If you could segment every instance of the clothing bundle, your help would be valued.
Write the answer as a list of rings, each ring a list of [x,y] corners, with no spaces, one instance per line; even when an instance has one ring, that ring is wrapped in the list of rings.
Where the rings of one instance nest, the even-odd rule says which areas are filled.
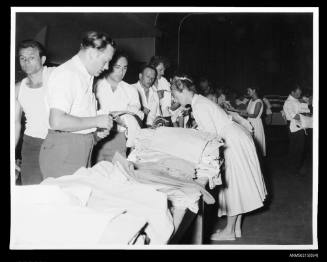
[[[150,162],[157,168],[163,165],[163,161],[167,161],[165,159],[174,158],[175,160],[174,168],[180,170],[181,178],[183,178],[186,171],[189,172],[188,177],[192,179],[204,176],[208,178],[210,188],[221,184],[220,172],[220,168],[223,162],[222,154],[220,149],[224,144],[221,138],[215,135],[197,130],[193,129],[178,128],[162,127],[155,129],[142,129],[137,136],[135,140],[135,148],[128,157],[129,160],[135,163]],[[185,165],[189,165],[189,168],[184,168]],[[180,164],[176,164],[179,160]]]

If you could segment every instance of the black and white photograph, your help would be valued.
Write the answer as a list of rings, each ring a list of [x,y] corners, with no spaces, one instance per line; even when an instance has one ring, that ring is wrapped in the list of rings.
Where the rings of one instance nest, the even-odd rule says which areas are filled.
[[[318,114],[319,110],[318,47],[319,7],[41,7],[17,7],[11,6],[10,80],[10,199],[11,205],[10,250],[138,249],[274,250],[295,250],[289,255],[296,257],[300,250],[313,257],[318,257]]]

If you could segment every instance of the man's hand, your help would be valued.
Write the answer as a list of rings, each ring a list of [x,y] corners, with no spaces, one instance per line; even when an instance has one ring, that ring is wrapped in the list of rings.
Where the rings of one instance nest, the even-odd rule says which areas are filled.
[[[300,121],[300,115],[298,114],[297,113],[294,117],[294,119]]]
[[[145,107],[144,107],[142,111],[143,111],[145,115],[148,115],[150,113],[150,109],[149,109]]]
[[[102,139],[109,135],[110,131],[111,130],[105,129],[101,130],[100,130],[96,132],[97,136]]]
[[[126,124],[125,123],[118,115],[116,118],[115,116],[115,122],[119,125],[124,127],[127,128]]]
[[[113,124],[113,120],[111,116],[107,115],[100,115],[96,117],[97,119],[97,127],[100,128],[107,129],[108,131],[112,128]]]

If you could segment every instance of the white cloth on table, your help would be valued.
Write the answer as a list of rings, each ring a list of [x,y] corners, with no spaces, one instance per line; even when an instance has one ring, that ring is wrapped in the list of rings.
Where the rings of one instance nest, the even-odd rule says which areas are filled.
[[[167,205],[167,198],[166,194],[159,192],[153,187],[128,180],[124,174],[124,170],[108,161],[101,161],[91,168],[81,168],[72,175],[58,178],[49,178],[43,181],[42,184],[54,185],[58,185],[63,188],[79,185],[89,186],[93,191],[88,202],[88,207],[101,211],[110,210],[113,208],[118,208],[126,210],[131,215],[145,219],[149,224],[145,231],[151,240],[151,244],[163,244],[167,243],[174,229],[171,215]]]
[[[193,115],[198,125],[199,129],[206,132],[210,132],[223,138],[224,142],[224,153],[225,175],[225,180],[222,187],[219,192],[218,199],[218,216],[226,215],[231,216],[249,212],[263,206],[263,202],[267,193],[255,147],[253,140],[249,132],[236,123],[231,120],[223,109],[208,99],[200,95],[194,95],[192,102]]]
[[[209,180],[209,184],[210,188],[221,184],[220,171],[222,160],[219,148],[223,145],[223,141],[215,135],[209,134],[198,130],[182,128],[177,128],[162,127],[155,129],[142,129],[136,138],[135,143],[135,150],[132,151],[128,158],[130,161],[137,162],[157,162],[170,156],[187,161],[193,164],[196,171],[196,176],[207,177]]]
[[[248,119],[252,125],[254,130],[253,136],[255,141],[259,148],[263,156],[266,156],[266,149],[265,134],[261,116],[263,112],[264,106],[263,102],[260,98],[254,101],[251,99],[248,104],[247,109],[248,114],[253,114],[257,103],[261,103],[261,108],[258,115],[254,118],[250,117],[248,117]]]
[[[32,186],[23,186],[15,187],[14,192],[14,200],[11,244],[13,248],[25,247],[26,248],[42,248],[46,247],[53,248],[57,248],[64,247],[68,248],[79,247],[86,247],[89,245],[97,245],[111,220],[122,214],[126,210],[119,208],[104,210],[95,210],[86,206],[89,196],[89,188],[84,186],[79,187],[73,186],[65,190],[61,190],[59,186],[51,185],[34,185]],[[133,228],[133,232],[130,233],[130,238],[135,230],[141,230],[140,226],[137,228]]]
[[[197,164],[200,163],[203,151],[208,142],[217,136],[210,134],[206,133],[193,129],[180,128],[170,127],[160,127],[155,130],[155,133],[148,148],[169,154]]]

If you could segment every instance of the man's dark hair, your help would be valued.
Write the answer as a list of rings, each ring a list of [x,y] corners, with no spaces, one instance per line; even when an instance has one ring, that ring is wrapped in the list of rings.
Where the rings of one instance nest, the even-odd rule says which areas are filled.
[[[153,56],[150,60],[149,65],[153,66],[155,68],[161,63],[163,64],[166,69],[170,66],[170,64],[166,58],[162,56]]]
[[[82,39],[81,45],[81,49],[84,49],[90,47],[95,48],[99,50],[102,50],[106,48],[108,44],[109,45],[110,45],[114,48],[116,48],[116,44],[113,39],[109,37],[106,33],[93,31],[86,32]]]
[[[143,65],[140,70],[140,73],[143,74],[145,70],[145,69],[149,68],[147,69],[152,69],[155,73],[155,80],[157,76],[157,73],[156,68],[148,64],[145,65]]]
[[[292,84],[291,84],[289,88],[289,93],[290,93],[294,92],[298,89],[302,91],[302,89],[300,85],[296,83]]]
[[[30,39],[24,40],[23,41],[19,43],[18,48],[18,54],[23,49],[31,47],[32,48],[38,49],[40,58],[41,57],[44,56],[46,56],[46,52],[44,46],[42,44],[35,40]]]

